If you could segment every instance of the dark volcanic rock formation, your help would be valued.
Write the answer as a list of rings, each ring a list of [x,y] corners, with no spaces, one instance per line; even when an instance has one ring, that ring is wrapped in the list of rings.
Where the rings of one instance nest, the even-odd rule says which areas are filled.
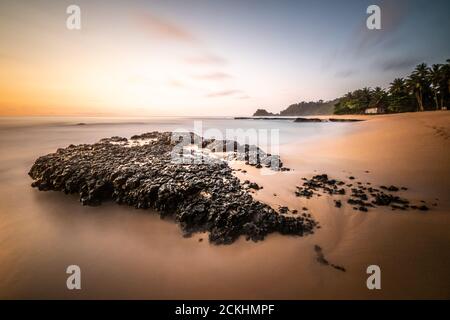
[[[322,120],[318,118],[297,118],[293,121],[296,122],[322,122]]]
[[[366,121],[363,119],[352,119],[336,118],[329,118],[328,121],[333,122],[357,122]]]
[[[125,204],[143,209],[153,208],[159,211],[161,216],[173,216],[187,236],[193,232],[208,231],[210,242],[218,244],[229,244],[242,235],[255,241],[264,239],[267,234],[274,232],[302,236],[313,232],[316,222],[310,217],[290,217],[278,213],[270,207],[253,199],[251,195],[245,190],[226,162],[204,154],[204,150],[214,154],[219,151],[225,151],[225,145],[232,146],[232,157],[260,163],[266,163],[279,159],[275,156],[267,155],[258,148],[227,141],[205,140],[189,132],[187,141],[180,136],[176,138],[169,132],[151,132],[129,139],[118,137],[103,139],[94,144],[71,145],[37,159],[28,174],[35,180],[31,185],[41,190],[51,190],[62,191],[68,194],[78,193],[83,205],[99,205],[102,201],[111,199],[120,204]],[[187,153],[185,147],[191,145],[194,140],[198,142],[196,151],[192,148]]]

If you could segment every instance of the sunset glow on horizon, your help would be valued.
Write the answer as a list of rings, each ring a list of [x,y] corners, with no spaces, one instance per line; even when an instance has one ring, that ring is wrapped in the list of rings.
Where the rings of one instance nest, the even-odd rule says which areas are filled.
[[[39,0],[33,2],[4,0],[0,5],[0,116],[30,116],[53,115],[78,116],[248,115],[261,107],[275,112],[301,100],[333,99],[350,90],[363,86],[387,86],[394,75],[405,74],[425,57],[430,64],[448,59],[449,45],[439,33],[447,30],[449,22],[445,17],[448,4],[444,1],[429,9],[424,1],[388,3],[384,9],[384,29],[376,33],[365,30],[366,8],[370,1],[350,1],[344,8],[334,1],[188,1],[52,1]],[[67,8],[72,2],[80,6],[82,27],[79,31],[66,29]],[[426,39],[426,41],[410,41],[414,38]],[[378,1],[383,10],[383,1]]]

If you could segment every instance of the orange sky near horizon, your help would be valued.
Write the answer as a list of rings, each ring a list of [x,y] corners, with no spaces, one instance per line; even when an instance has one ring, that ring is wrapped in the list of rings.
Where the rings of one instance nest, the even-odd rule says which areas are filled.
[[[82,6],[82,29],[78,31],[66,29],[66,3],[41,8],[10,1],[0,20],[0,40],[2,45],[0,59],[0,116],[45,116],[50,115],[83,116],[130,116],[247,114],[261,103],[270,102],[270,96],[259,91],[263,84],[255,65],[249,63],[244,66],[238,63],[233,65],[226,59],[217,54],[187,29],[170,20],[159,17],[149,11],[140,12],[134,8],[122,11],[113,6],[100,9],[87,3]],[[249,97],[251,91],[258,92],[259,97]],[[108,17],[115,21],[120,23],[112,24]]]
[[[74,2],[70,0],[1,0],[0,5],[0,116],[200,116],[251,115],[258,107],[277,112],[298,101],[330,100],[361,87],[387,86],[393,78],[407,75],[417,62],[440,63],[447,58],[448,46],[439,35],[446,32],[446,21],[439,17],[445,13],[446,2],[424,7],[425,0],[416,0],[415,15],[431,9],[426,18],[417,20],[399,1],[383,1],[383,32],[369,32],[365,26],[367,3],[359,0],[350,0],[344,5],[332,0],[310,1],[278,1],[110,0],[76,0],[81,9],[81,30],[66,29],[67,7]],[[430,41],[424,42],[415,41],[419,36]]]
[[[326,98],[322,90],[327,88],[319,78],[310,76],[294,79],[298,76],[288,61],[276,59],[245,39],[209,30],[207,21],[200,25],[187,21],[181,21],[183,17],[170,16],[172,12],[159,13],[155,2],[155,8],[142,7],[149,2],[134,1],[131,6],[124,6],[124,2],[108,2],[102,5],[100,1],[91,2],[80,0],[82,30],[67,30],[66,25],[68,1],[53,1],[41,0],[33,2],[5,0],[0,5],[0,116],[46,116],[50,115],[79,116],[117,116],[246,115],[253,113],[257,108],[282,108],[301,99]],[[302,69],[306,73],[312,73],[306,60]]]

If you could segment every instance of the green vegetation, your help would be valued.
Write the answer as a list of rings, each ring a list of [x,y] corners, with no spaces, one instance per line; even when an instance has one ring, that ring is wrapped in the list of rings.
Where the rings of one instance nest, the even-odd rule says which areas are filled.
[[[430,68],[424,63],[418,65],[414,70],[406,79],[402,78],[398,78],[394,79],[387,90],[377,87],[373,89],[367,87],[350,92],[341,97],[335,105],[334,110],[334,114],[361,114],[366,112],[366,109],[373,108],[374,112],[381,113],[391,113],[432,110],[439,110],[447,108],[450,104],[450,58],[446,64],[433,64]]]
[[[289,105],[285,110],[280,111],[280,113],[273,113],[269,112],[264,109],[258,109],[252,116],[298,116],[321,115],[328,115],[333,113],[335,104],[340,100],[337,99],[329,101],[322,101],[324,100],[305,102],[307,101],[302,101],[298,103]]]
[[[337,99],[330,101],[322,101],[324,100],[306,102],[304,101],[294,104],[290,105],[289,107],[284,110],[280,111],[280,116],[296,116],[319,115],[323,115],[332,114],[334,109],[334,105],[339,101]]]

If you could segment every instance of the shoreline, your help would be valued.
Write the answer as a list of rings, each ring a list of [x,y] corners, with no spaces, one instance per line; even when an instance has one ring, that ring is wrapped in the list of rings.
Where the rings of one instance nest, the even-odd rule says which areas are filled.
[[[322,226],[313,234],[302,238],[270,234],[264,242],[247,242],[242,236],[230,246],[216,246],[204,241],[206,233],[199,233],[185,239],[173,221],[160,220],[156,214],[110,203],[97,207],[83,207],[76,199],[57,192],[41,192],[32,189],[26,173],[37,156],[51,152],[77,139],[81,143],[92,141],[94,131],[86,131],[86,126],[57,129],[65,138],[48,142],[48,131],[41,137],[34,130],[24,144],[15,146],[21,152],[9,153],[10,160],[1,166],[11,165],[10,169],[0,170],[4,183],[1,189],[3,199],[0,209],[4,222],[0,223],[0,239],[10,248],[0,254],[4,263],[0,270],[0,276],[5,280],[0,288],[0,296],[29,298],[38,297],[56,298],[71,297],[66,291],[57,289],[64,275],[47,280],[67,264],[75,261],[85,266],[85,280],[92,284],[81,295],[86,298],[166,298],[191,299],[208,297],[218,299],[363,299],[448,298],[450,294],[448,282],[450,263],[449,242],[450,216],[448,169],[448,114],[443,112],[412,115],[374,116],[368,121],[343,124],[349,128],[336,135],[317,136],[309,141],[280,144],[280,154],[284,164],[290,171],[261,176],[262,171],[245,165],[247,173],[238,170],[233,173],[243,181],[249,180],[265,187],[252,193],[253,197],[276,208],[283,206],[303,212],[302,207]],[[439,199],[438,206],[425,213],[417,211],[395,211],[382,207],[366,212],[355,211],[343,201],[343,208],[335,208],[334,197],[313,197],[309,199],[295,197],[296,186],[302,185],[302,177],[308,178],[325,172],[332,178],[346,180],[351,176],[374,185],[396,185],[409,187],[402,194],[414,201]],[[379,264],[382,271],[382,290],[378,292],[368,291],[365,285],[367,265]],[[318,256],[347,271],[342,271],[318,262]],[[146,290],[139,285],[143,282],[149,283],[154,290]],[[118,282],[112,280],[126,275],[128,282]],[[96,132],[99,137],[109,136],[102,132]],[[82,132],[85,136],[77,137],[74,132]],[[15,143],[3,143],[5,149]],[[25,275],[34,274],[32,281]]]
[[[255,116],[251,117],[234,117],[234,120],[289,120],[293,120],[293,122],[351,122],[366,121],[366,119],[357,118],[339,117],[341,118],[331,117],[326,117],[328,118],[323,117],[319,118],[314,116],[306,117],[262,117]]]
[[[447,164],[450,158],[449,131],[450,115],[446,112],[381,116],[375,116],[369,121],[354,123],[351,130],[338,137],[282,147],[281,156],[292,171],[276,176],[260,177],[252,170],[248,174],[265,188],[255,194],[256,199],[268,203],[272,206],[285,206],[296,209],[306,206],[323,228],[314,235],[316,242],[328,252],[327,258],[342,265],[350,272],[360,271],[355,277],[364,277],[364,268],[373,263],[381,265],[388,274],[384,281],[386,290],[378,294],[366,292],[362,288],[354,295],[356,282],[343,284],[342,289],[354,293],[343,297],[350,298],[394,298],[399,296],[403,298],[434,297],[432,290],[443,292],[441,298],[450,296],[450,286],[441,282],[450,276],[447,270],[450,265],[449,245],[450,241],[450,200],[447,195],[450,190],[450,169]],[[429,202],[438,201],[438,206],[426,213],[393,211],[387,208],[379,208],[376,212],[360,213],[344,203],[343,208],[337,209],[332,197],[299,199],[292,196],[303,177],[307,177],[326,172],[333,178],[349,180],[350,175],[377,186],[385,184],[405,185],[410,188],[402,193],[418,202],[425,199]],[[325,277],[331,284],[341,281]],[[407,293],[401,288],[410,288]],[[428,294],[424,288],[431,288]],[[410,255],[413,247],[414,257]],[[420,278],[427,274],[426,279]]]

